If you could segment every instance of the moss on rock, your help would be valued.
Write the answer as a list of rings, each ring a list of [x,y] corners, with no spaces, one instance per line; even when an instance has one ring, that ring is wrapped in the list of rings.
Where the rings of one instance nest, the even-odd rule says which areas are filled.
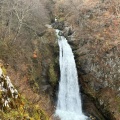
[[[54,66],[53,64],[50,64],[49,69],[49,79],[52,86],[55,86],[57,82],[57,76],[55,71]]]

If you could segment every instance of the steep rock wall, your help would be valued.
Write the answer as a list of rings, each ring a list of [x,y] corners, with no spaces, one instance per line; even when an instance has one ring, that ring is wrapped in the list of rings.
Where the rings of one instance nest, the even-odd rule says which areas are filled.
[[[97,118],[100,119],[119,120],[120,116],[120,94],[119,96],[120,87],[119,89],[120,83],[119,81],[120,77],[120,61],[119,57],[120,53],[119,34],[120,29],[119,28],[119,14],[120,12],[118,8],[119,6],[119,1],[113,1],[109,2],[108,0],[104,1],[97,0],[97,1],[92,0],[90,1],[82,1],[81,3],[75,4],[76,1],[70,1],[74,4],[69,5],[67,0],[64,1],[60,1],[58,5],[56,1],[56,15],[60,22],[64,22],[64,28],[62,35],[66,35],[65,31],[66,27],[70,27],[74,31],[72,35],[73,36],[65,36],[69,41],[74,51],[77,66],[79,75],[79,77],[82,89],[82,92],[87,95],[89,99],[93,102],[97,109],[103,116],[104,117],[97,116],[96,110],[89,110],[89,104],[87,109],[86,104],[85,106],[87,111]],[[94,111],[95,112],[90,112],[90,111]]]

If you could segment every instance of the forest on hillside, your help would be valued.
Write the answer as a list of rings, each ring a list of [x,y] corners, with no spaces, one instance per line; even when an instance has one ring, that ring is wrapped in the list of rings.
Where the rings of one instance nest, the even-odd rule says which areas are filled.
[[[13,48],[13,47],[16,48],[21,51],[21,47],[24,48],[24,46],[28,47],[27,43],[28,44],[31,44],[31,41],[35,39],[42,34],[45,30],[45,24],[48,23],[49,23],[49,11],[50,7],[49,6],[47,10],[47,5],[50,3],[45,3],[47,2],[40,0],[42,1],[36,0],[37,1],[29,0],[1,0],[0,3],[0,29],[1,33],[0,31],[1,52],[1,56],[5,59],[7,53],[9,50],[7,49],[9,49],[13,51],[16,49],[12,50]],[[4,45],[6,46],[5,50],[1,50],[4,49]],[[2,53],[2,51],[4,51],[6,54]]]
[[[92,120],[120,120],[120,48],[120,0],[0,0],[0,68],[2,68],[3,76],[0,76],[0,86],[4,83],[4,87],[8,92],[4,93],[0,87],[0,120],[55,120],[59,118],[54,118],[54,114],[56,109],[59,90],[59,79],[61,74],[60,72],[58,39],[60,35],[66,38],[72,49],[75,59],[78,75],[78,80],[82,99],[82,103],[83,112]],[[9,76],[12,83],[18,92],[18,99],[16,100],[12,98],[6,82],[6,76]],[[10,108],[3,108],[3,104],[2,100],[7,96],[11,98]],[[57,36],[55,28],[61,30]]]

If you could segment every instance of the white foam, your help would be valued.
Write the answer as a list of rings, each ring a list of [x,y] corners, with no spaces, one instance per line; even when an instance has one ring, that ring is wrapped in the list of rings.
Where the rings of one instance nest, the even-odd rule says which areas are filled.
[[[59,90],[58,97],[57,108],[55,114],[57,117],[58,115],[61,120],[85,120],[88,118],[83,114],[82,109],[81,96],[79,92],[78,78],[76,66],[73,53],[71,48],[66,39],[64,38],[66,37],[60,36],[57,34],[59,34],[59,30],[56,30],[57,36],[58,36],[58,40],[60,55],[59,54],[60,71],[60,77]]]

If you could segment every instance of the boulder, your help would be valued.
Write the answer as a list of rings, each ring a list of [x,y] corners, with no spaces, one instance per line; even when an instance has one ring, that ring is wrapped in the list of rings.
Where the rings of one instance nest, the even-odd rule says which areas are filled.
[[[53,23],[52,26],[54,29],[64,30],[64,22],[59,22],[57,21]]]

